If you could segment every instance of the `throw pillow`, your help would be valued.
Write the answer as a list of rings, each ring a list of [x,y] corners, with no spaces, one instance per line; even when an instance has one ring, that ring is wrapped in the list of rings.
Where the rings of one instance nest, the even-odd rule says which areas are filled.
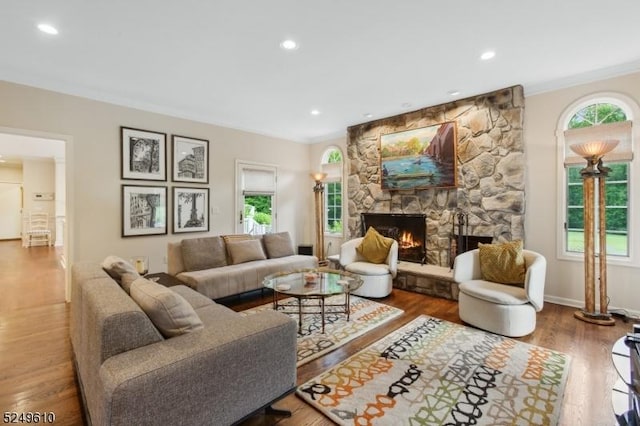
[[[203,324],[194,309],[183,297],[166,287],[141,277],[131,284],[131,297],[140,307],[150,319],[159,331],[167,338],[176,336],[204,328]]]
[[[227,265],[226,256],[226,252],[223,238],[218,236],[213,237],[195,238],[181,240],[181,244],[183,263],[186,271],[195,271],[219,267]]]
[[[390,249],[394,240],[383,236],[376,231],[373,227],[369,227],[361,244],[355,250],[370,263],[379,264],[385,263]]]
[[[232,264],[237,264],[255,260],[261,260],[266,259],[261,242],[258,240],[250,239],[252,240],[236,241],[230,242],[226,244],[229,253],[231,258]]]
[[[523,284],[525,279],[526,267],[522,252],[523,248],[523,243],[520,239],[515,241],[499,244],[478,244],[479,252],[479,259],[481,272],[483,280],[506,284]]]
[[[135,267],[128,262],[117,256],[111,255],[106,257],[103,261],[101,265],[104,270],[116,281],[121,285],[121,280],[122,276],[126,273],[133,274],[139,277],[139,275]]]
[[[269,258],[277,258],[294,255],[295,254],[290,236],[288,232],[279,232],[281,233],[265,234],[263,238],[264,244],[266,248],[267,254]]]
[[[226,247],[231,242],[250,240],[254,238],[249,234],[234,234],[232,235],[227,235],[223,236],[223,239]],[[233,264],[228,248],[226,250],[227,256],[226,261],[227,259],[227,264]]]
[[[121,287],[123,288],[126,293],[130,295],[130,290],[132,283],[141,277],[138,273],[135,273],[127,272],[123,274],[122,274],[120,282]]]

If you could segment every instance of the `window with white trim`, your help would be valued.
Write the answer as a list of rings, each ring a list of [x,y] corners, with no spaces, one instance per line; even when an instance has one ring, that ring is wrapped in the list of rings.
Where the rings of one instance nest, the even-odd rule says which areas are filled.
[[[276,232],[276,219],[277,215],[276,208],[277,170],[275,166],[264,164],[236,161],[236,180],[237,184],[236,201],[236,216],[238,220],[235,232],[255,235]]]
[[[322,160],[322,171],[328,175],[324,180],[325,186],[324,194],[325,212],[325,217],[324,230],[326,234],[335,235],[342,235],[343,231],[342,204],[342,180],[343,158],[342,153],[338,148],[332,147],[325,151]]]
[[[564,215],[564,249],[566,253],[582,253],[584,249],[584,217],[583,180],[579,172],[586,166],[586,160],[571,151],[570,145],[597,140],[615,139],[620,141],[617,148],[603,157],[603,164],[611,170],[605,180],[605,211],[607,256],[623,258],[630,256],[630,217],[629,213],[631,182],[630,177],[633,158],[632,127],[631,109],[618,99],[594,97],[579,104],[568,114],[563,133],[564,143],[564,180],[565,184]]]

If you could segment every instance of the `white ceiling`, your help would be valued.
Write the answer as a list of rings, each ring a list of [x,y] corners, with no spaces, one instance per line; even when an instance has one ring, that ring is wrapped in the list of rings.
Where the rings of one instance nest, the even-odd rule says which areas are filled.
[[[462,0],[444,1],[414,0],[182,0],[123,0],[101,1],[73,0],[3,0],[0,9],[0,79],[302,142],[315,142],[343,135],[348,126],[521,83],[527,95],[564,86],[640,70],[640,0]],[[59,36],[40,33],[35,26],[43,21],[58,27]],[[278,46],[286,38],[294,38],[301,47],[289,53]],[[497,51],[494,59],[484,62],[477,58],[488,48]],[[314,107],[322,112],[316,116],[309,114]],[[455,89],[461,92],[455,97],[447,93]]]

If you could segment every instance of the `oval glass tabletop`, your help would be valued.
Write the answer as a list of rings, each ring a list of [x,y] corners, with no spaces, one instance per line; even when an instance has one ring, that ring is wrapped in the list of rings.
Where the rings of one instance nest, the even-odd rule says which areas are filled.
[[[263,280],[264,287],[272,289],[279,293],[295,296],[327,296],[335,294],[349,293],[357,289],[362,285],[363,281],[358,275],[343,271],[326,268],[316,268],[312,269],[303,269],[276,273],[266,276]]]

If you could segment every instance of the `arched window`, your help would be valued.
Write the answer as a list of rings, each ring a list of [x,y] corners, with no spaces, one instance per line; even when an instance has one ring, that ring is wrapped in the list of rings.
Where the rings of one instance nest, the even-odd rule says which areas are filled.
[[[620,258],[630,258],[630,221],[631,167],[633,159],[632,110],[624,101],[614,96],[599,96],[595,95],[582,100],[565,111],[561,135],[564,151],[564,221],[564,254],[582,253],[584,249],[584,217],[583,180],[580,172],[586,165],[586,160],[578,156],[570,149],[571,145],[596,140],[615,139],[621,141],[616,149],[604,157],[603,161],[610,171],[605,181],[605,206],[607,255]]]
[[[325,181],[325,207],[326,211],[324,229],[326,234],[342,235],[343,231],[342,204],[342,182],[343,156],[341,150],[335,147],[331,147],[324,152],[322,159],[322,171],[327,174]]]

